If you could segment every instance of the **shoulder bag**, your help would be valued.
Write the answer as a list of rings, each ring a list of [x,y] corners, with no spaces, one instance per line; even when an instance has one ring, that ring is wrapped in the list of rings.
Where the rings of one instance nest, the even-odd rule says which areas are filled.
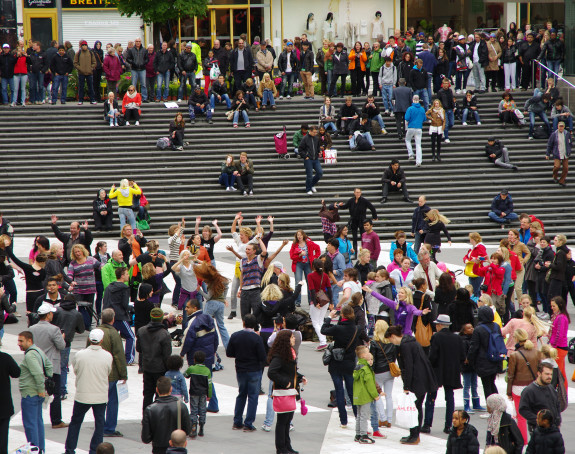
[[[239,110],[239,109],[241,105],[240,103],[237,108],[234,110],[230,110],[225,112],[226,117],[228,121],[232,121],[234,116],[234,113]]]
[[[333,343],[329,344],[327,348],[324,352],[322,359],[323,364],[327,366],[332,360],[337,362],[343,361],[345,354],[350,347],[354,341],[358,332],[359,327],[356,327],[355,333],[345,349],[340,347],[335,348]]]
[[[315,303],[321,307],[323,307],[331,302],[326,292],[323,289],[323,282],[325,274],[323,272],[321,276],[320,286],[319,290],[316,293]],[[329,281],[328,279],[328,283],[329,285]]]
[[[297,389],[296,391],[297,375],[297,366],[296,371],[294,377],[293,388],[287,389],[275,389],[275,383],[272,393],[273,406],[273,410],[277,413],[286,413],[295,411],[297,407],[296,401]]]
[[[320,218],[321,217],[325,218],[331,222],[335,223],[340,221],[340,217],[337,205],[336,207],[335,205],[333,210],[329,210],[326,205],[324,202],[318,214]]]
[[[54,394],[56,390],[56,384],[54,380],[53,376],[48,376],[46,372],[45,364],[41,353],[36,349],[32,349],[32,350],[37,351],[40,356],[40,358],[42,362],[43,371],[45,379],[45,390],[47,395],[50,396],[54,395]]]
[[[534,381],[537,379],[537,378],[531,367],[530,363],[526,358],[524,354],[520,350],[516,350],[523,358],[531,374]]]
[[[416,339],[422,347],[426,347],[430,346],[430,341],[432,334],[432,329],[431,324],[425,325],[422,321],[421,316],[418,316],[416,324],[415,335]],[[424,309],[423,308],[425,294],[424,292],[421,299],[420,310]]]
[[[385,352],[382,347],[378,341],[375,341],[382,352],[387,362],[388,362],[390,374],[393,376],[391,377],[397,377],[401,375],[401,370],[398,365],[394,362],[390,362]]]

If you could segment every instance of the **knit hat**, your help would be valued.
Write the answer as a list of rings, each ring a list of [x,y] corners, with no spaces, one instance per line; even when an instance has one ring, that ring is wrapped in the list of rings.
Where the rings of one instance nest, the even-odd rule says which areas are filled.
[[[186,48],[192,48],[192,44],[193,43],[189,42],[186,44]]]
[[[88,45],[87,41],[84,40],[80,42],[80,44],[81,46],[86,45]]]
[[[153,308],[150,313],[151,321],[156,322],[160,322],[163,320],[164,314],[163,310],[160,308]]]

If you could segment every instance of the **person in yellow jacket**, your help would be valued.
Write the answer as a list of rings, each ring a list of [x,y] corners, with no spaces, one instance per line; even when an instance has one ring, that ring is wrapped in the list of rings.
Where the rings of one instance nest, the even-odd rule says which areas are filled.
[[[120,183],[120,187],[117,191],[115,184],[111,187],[109,194],[110,199],[117,197],[118,205],[118,213],[120,221],[120,229],[127,223],[131,225],[133,230],[137,229],[135,216],[132,209],[133,197],[135,195],[140,195],[142,191],[135,182],[130,187],[128,179],[122,179]]]

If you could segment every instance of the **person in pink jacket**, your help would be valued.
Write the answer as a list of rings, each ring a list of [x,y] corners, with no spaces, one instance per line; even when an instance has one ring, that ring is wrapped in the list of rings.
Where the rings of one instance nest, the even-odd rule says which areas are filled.
[[[550,303],[552,311],[552,326],[549,335],[549,342],[558,352],[557,364],[563,376],[566,392],[568,389],[568,384],[565,369],[565,358],[568,352],[568,340],[567,336],[570,320],[569,314],[566,309],[566,302],[562,297],[558,296],[552,298]]]
[[[116,55],[115,49],[111,46],[108,50],[102,66],[107,82],[107,92],[117,93],[117,85],[121,75],[122,71],[122,67],[121,63],[119,59]]]

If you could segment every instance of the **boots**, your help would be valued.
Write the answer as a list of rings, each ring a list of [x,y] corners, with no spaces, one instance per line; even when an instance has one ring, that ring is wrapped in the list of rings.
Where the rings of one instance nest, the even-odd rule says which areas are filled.
[[[469,414],[473,414],[474,412],[470,404],[470,399],[468,398],[464,398],[464,411],[465,411]]]
[[[478,397],[474,397],[472,398],[473,404],[473,410],[484,412],[487,411],[486,408],[485,408],[480,405],[480,398]]]
[[[203,437],[204,435],[204,424],[202,423],[200,423],[199,426],[198,436]]]
[[[236,311],[231,311],[230,315],[228,317],[229,320],[234,319],[232,318],[236,317]]]
[[[411,445],[415,445],[419,444],[420,440],[419,435],[419,427],[415,427],[410,429],[410,433],[409,437],[405,437],[400,440],[400,443],[405,444]]]
[[[194,439],[197,437],[197,424],[193,424],[192,427],[192,429],[190,433],[190,436],[193,440]]]

